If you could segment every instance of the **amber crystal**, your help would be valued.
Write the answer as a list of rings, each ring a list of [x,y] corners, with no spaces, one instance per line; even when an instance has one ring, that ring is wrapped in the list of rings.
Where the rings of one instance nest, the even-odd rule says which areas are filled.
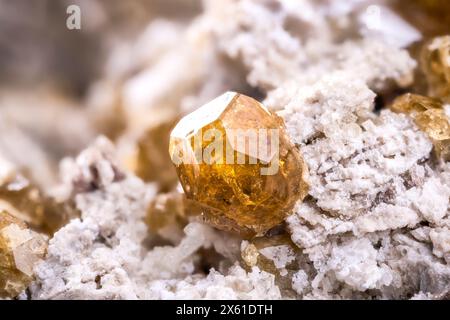
[[[47,244],[47,238],[44,236],[28,229],[25,223],[5,211],[0,211],[0,298],[11,298],[16,296],[26,288],[33,279],[33,269],[36,263],[45,255]]]
[[[177,225],[184,226],[187,222],[187,217],[201,214],[201,210],[195,202],[186,198],[184,194],[176,191],[172,191],[174,192],[158,194],[150,203],[147,210],[146,221],[150,231],[157,232],[163,228],[169,226]]]
[[[431,98],[413,94],[406,94],[399,97],[392,104],[391,109],[396,112],[405,113],[412,117],[419,128],[426,133],[433,143],[436,155],[446,161],[450,161],[450,124],[449,119],[445,112],[443,103],[438,99]]]
[[[8,179],[0,182],[0,210],[6,210],[12,215],[25,222],[31,227],[36,230],[44,232],[50,235],[67,223],[70,219],[79,215],[73,204],[69,201],[65,203],[59,203],[52,198],[44,195],[37,186],[34,185],[27,179],[18,173]]]
[[[444,36],[435,38],[425,45],[422,51],[421,62],[422,69],[425,73],[428,84],[428,92],[430,96],[440,98],[450,104],[450,36]]]
[[[169,145],[169,138],[171,130],[176,123],[175,119],[174,121],[165,121],[148,129],[139,139],[137,145],[137,150],[134,161],[133,170],[137,175],[145,181],[153,181],[158,182],[161,191],[166,192],[172,189],[176,184],[178,180],[170,158],[167,152]]]
[[[289,140],[282,119],[252,98],[235,92],[228,92],[181,119],[171,134],[169,151],[187,198],[194,200],[201,204],[205,220],[220,229],[236,231],[246,236],[260,235],[281,222],[286,217],[296,201],[304,198],[308,189],[306,181],[307,168],[298,150]]]

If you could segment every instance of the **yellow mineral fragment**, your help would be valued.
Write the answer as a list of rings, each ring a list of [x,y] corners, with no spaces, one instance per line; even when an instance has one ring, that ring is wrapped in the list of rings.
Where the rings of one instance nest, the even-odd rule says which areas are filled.
[[[196,203],[186,198],[183,193],[174,191],[169,193],[158,194],[150,203],[147,210],[146,221],[150,231],[157,232],[163,228],[170,226],[178,225],[182,227],[187,224],[187,217],[200,214],[201,210]]]
[[[137,145],[137,150],[134,163],[134,170],[137,175],[145,181],[154,181],[158,182],[161,191],[166,192],[172,189],[178,181],[177,176],[167,152],[169,145],[169,138],[171,130],[176,123],[175,121],[166,121],[148,129],[139,139]]]
[[[444,105],[440,100],[413,94],[406,94],[397,98],[392,104],[391,109],[396,112],[405,113],[412,117],[419,128],[426,133],[433,143],[436,155],[446,161],[450,161],[450,124],[449,119],[444,110]]]
[[[71,219],[79,214],[70,202],[62,203],[58,203],[53,199],[42,194],[38,187],[34,185],[26,178],[19,174],[15,174],[0,181],[0,210],[8,211],[12,215],[25,222],[35,230],[41,231],[51,235]]]
[[[16,296],[25,289],[33,279],[33,269],[35,265],[45,254],[47,246],[47,238],[44,236],[28,229],[25,223],[5,211],[0,211],[0,298],[12,298]]]
[[[187,198],[197,201],[202,207],[205,220],[220,229],[236,231],[246,236],[261,235],[271,228],[279,224],[289,213],[296,201],[306,197],[308,187],[306,182],[307,168],[298,150],[289,140],[282,120],[260,103],[252,98],[235,92],[227,92],[181,119],[171,133],[169,151]]]
[[[426,77],[428,84],[428,92],[430,96],[439,98],[448,103],[450,103],[450,36],[443,36],[435,38],[425,45],[422,52],[421,61],[421,65]]]

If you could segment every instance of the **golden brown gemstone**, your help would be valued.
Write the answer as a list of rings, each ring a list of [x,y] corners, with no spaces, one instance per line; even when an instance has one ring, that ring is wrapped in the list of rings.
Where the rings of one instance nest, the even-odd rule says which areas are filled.
[[[137,144],[137,149],[134,172],[145,181],[155,181],[159,183],[160,189],[161,191],[166,192],[172,189],[178,182],[177,176],[167,151],[169,144],[169,138],[171,130],[176,123],[175,119],[174,121],[167,121],[148,129],[139,140]]]
[[[25,222],[33,229],[44,232],[50,235],[67,223],[70,219],[79,215],[75,207],[71,202],[61,203],[57,202],[53,199],[42,194],[38,187],[33,185],[28,179],[19,174],[15,174],[9,179],[0,182],[0,210],[5,210],[19,219]]]
[[[147,210],[146,221],[150,231],[157,232],[166,226],[179,225],[182,227],[187,224],[187,217],[201,214],[201,209],[193,201],[186,199],[185,195],[179,192],[173,191],[173,192],[162,194],[158,194],[150,203]]]
[[[307,168],[298,150],[289,140],[282,119],[270,111],[257,101],[247,96],[233,92],[227,92],[181,119],[171,133],[169,151],[187,198],[197,201],[202,207],[205,220],[220,229],[236,231],[246,236],[260,235],[281,222],[288,214],[297,200],[302,200],[309,190],[306,182]]]
[[[406,94],[397,98],[391,107],[392,111],[405,113],[412,117],[419,129],[425,132],[432,141],[435,149],[436,155],[446,161],[450,161],[450,124],[449,119],[444,110],[444,105],[440,100],[413,94]]]
[[[426,77],[428,84],[428,94],[433,97],[440,98],[450,104],[450,36],[443,36],[435,38],[425,45],[422,51],[421,61],[421,65]]]
[[[28,229],[25,223],[4,211],[0,211],[0,298],[12,298],[16,296],[26,288],[32,280],[34,274],[33,269],[36,263],[45,256],[47,245],[47,238],[44,236]]]

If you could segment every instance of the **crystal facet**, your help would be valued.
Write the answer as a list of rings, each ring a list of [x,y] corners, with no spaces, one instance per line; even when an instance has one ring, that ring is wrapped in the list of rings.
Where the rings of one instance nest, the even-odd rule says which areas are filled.
[[[163,228],[178,225],[182,227],[187,224],[187,218],[190,216],[201,214],[201,209],[192,201],[186,198],[184,194],[174,191],[174,192],[159,194],[150,202],[148,207],[145,221],[152,232],[157,232]]]
[[[428,92],[430,96],[440,98],[450,104],[450,36],[443,36],[432,39],[422,50],[421,65],[426,77],[428,84]]]
[[[34,185],[26,178],[19,174],[15,174],[8,179],[0,182],[0,210],[6,210],[12,215],[27,223],[31,227],[35,230],[41,231],[51,235],[61,227],[67,223],[70,219],[79,215],[73,204],[69,201],[64,203],[60,203],[49,197],[42,194],[38,187]]]
[[[412,117],[419,128],[426,133],[433,143],[436,155],[446,161],[450,161],[450,124],[449,119],[445,112],[443,103],[438,99],[431,98],[413,94],[406,94],[399,97],[392,104],[391,109],[396,112],[405,113]]]
[[[166,192],[172,189],[177,183],[177,176],[170,159],[166,151],[169,146],[169,138],[170,132],[177,121],[166,121],[148,129],[137,142],[137,150],[134,162],[134,168],[133,168],[137,175],[145,181],[154,181],[159,182],[160,190]]]
[[[25,223],[4,211],[0,211],[0,298],[10,297],[11,298],[16,296],[26,288],[33,279],[33,271],[34,265],[45,255],[47,244],[47,238],[44,236],[28,229]]]
[[[307,168],[298,150],[289,140],[282,120],[253,98],[233,92],[228,92],[181,119],[171,133],[169,151],[187,198],[194,200],[201,204],[206,221],[222,229],[236,231],[244,235],[252,236],[256,234],[262,234],[283,221],[297,200],[301,200],[306,196],[308,188],[306,181]]]

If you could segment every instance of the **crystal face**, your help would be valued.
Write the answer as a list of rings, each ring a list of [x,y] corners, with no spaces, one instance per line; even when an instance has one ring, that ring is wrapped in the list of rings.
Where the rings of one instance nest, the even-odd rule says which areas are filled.
[[[296,201],[304,198],[309,190],[306,182],[307,168],[298,150],[289,140],[282,120],[253,98],[234,92],[228,92],[181,119],[171,133],[169,151],[187,198],[197,201],[202,207],[205,220],[220,229],[235,231],[248,236],[259,235],[283,221]]]
[[[169,145],[169,139],[170,131],[176,123],[176,121],[167,121],[148,129],[139,140],[137,144],[137,151],[135,161],[135,165],[134,172],[145,181],[156,181],[159,183],[161,191],[169,192],[177,183],[178,179],[167,152]]]
[[[435,38],[425,45],[422,51],[421,61],[421,65],[426,77],[428,84],[428,92],[430,96],[440,98],[450,104],[450,36],[444,36]]]
[[[194,201],[186,199],[185,195],[176,191],[157,195],[148,205],[145,221],[152,232],[156,232],[165,227],[179,225],[184,227],[187,223],[187,217],[201,214],[201,210]]]
[[[6,210],[12,215],[27,223],[32,229],[51,235],[68,222],[70,219],[79,215],[75,207],[70,201],[63,203],[56,202],[54,199],[43,195],[39,188],[31,183],[26,178],[19,174],[15,174],[9,179],[0,183],[0,210]]]
[[[27,227],[22,221],[4,211],[0,211],[0,298],[10,297],[11,298],[16,296],[26,288],[33,279],[33,270],[34,266],[44,255],[46,251],[47,243],[46,237],[30,230]]]
[[[391,109],[396,112],[405,113],[412,117],[419,128],[426,133],[433,143],[436,155],[446,161],[450,161],[450,126],[449,119],[446,114],[444,108],[444,104],[438,99],[431,98],[413,94],[406,94],[399,97],[393,102]]]

